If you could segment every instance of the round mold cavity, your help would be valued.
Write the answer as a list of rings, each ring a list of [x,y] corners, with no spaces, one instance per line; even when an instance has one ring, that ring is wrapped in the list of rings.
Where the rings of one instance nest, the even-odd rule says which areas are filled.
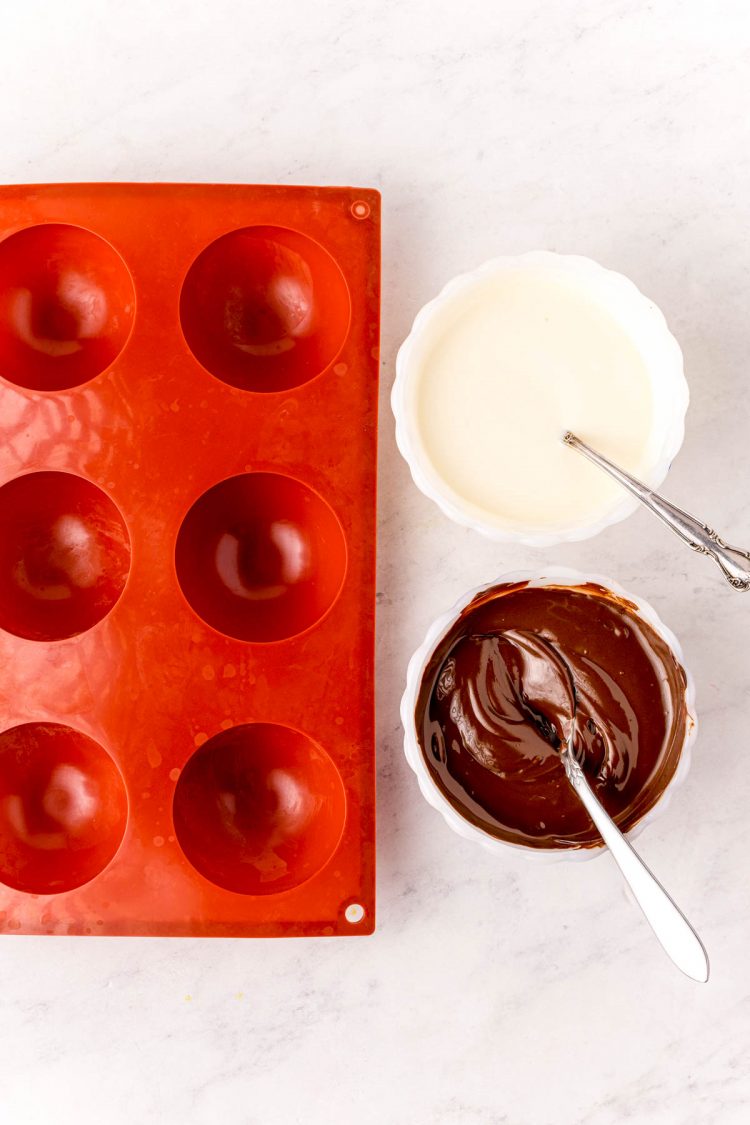
[[[349,291],[342,272],[330,254],[316,242],[294,230],[273,226],[256,226],[231,231],[210,244],[193,263],[186,276],[180,297],[180,317],[185,340],[196,358],[212,375],[237,388],[258,392],[283,391],[304,384],[326,369],[336,358],[348,334],[351,311]]]
[[[135,314],[135,293],[132,278],[122,258],[108,242],[90,231],[76,226],[50,223],[26,228],[0,242],[0,376],[17,385],[35,391],[60,391],[86,383],[109,367],[121,352],[130,336]]]
[[[72,637],[91,628],[105,617],[119,599],[129,574],[130,542],[124,519],[111,499],[92,482],[65,472],[44,471],[16,478],[0,488],[0,627],[21,638],[38,641],[54,641]]]
[[[186,599],[197,614],[214,629],[236,639],[254,642],[277,642],[295,636],[317,623],[334,604],[342,586],[346,569],[346,545],[342,528],[332,509],[317,493],[297,480],[283,475],[261,472],[238,475],[218,483],[197,500],[184,519],[177,538],[175,563],[178,579]]]
[[[119,848],[126,826],[128,813],[126,792],[122,776],[109,754],[95,740],[65,725],[33,721],[0,733],[0,881],[17,890],[35,894],[53,894],[71,890],[90,881],[108,865]]]
[[[188,860],[203,876],[224,889],[248,895],[276,894],[297,887],[319,872],[333,855],[342,835],[346,812],[346,798],[340,774],[328,754],[306,735],[281,725],[260,723],[235,726],[212,737],[194,753],[182,771],[175,791],[173,811],[176,836]]]

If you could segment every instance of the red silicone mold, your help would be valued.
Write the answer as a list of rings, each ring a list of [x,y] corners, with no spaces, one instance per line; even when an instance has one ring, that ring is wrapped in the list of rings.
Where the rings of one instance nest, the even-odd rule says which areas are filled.
[[[117,184],[0,187],[0,932],[281,936],[372,932],[374,923],[373,643],[376,428],[379,325],[379,195],[369,189]]]

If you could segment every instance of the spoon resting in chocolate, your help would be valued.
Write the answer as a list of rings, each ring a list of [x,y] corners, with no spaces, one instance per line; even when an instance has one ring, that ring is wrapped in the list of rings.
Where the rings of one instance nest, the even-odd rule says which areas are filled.
[[[541,769],[561,767],[602,837],[665,952],[686,975],[699,982],[708,981],[709,963],[702,943],[680,910],[624,837],[590,787],[577,756],[576,743],[582,756],[586,754],[586,742],[602,737],[589,716],[583,733],[579,732],[578,696],[574,673],[555,645],[541,635],[525,630],[507,630],[496,634],[463,636],[445,661],[436,685],[437,698],[452,695],[451,717],[469,754],[484,768],[504,778],[509,766],[502,749],[512,747],[516,754],[520,740],[538,742],[533,755]],[[459,665],[469,677],[468,698],[472,707],[463,708],[455,679]],[[551,754],[539,753],[544,743],[550,748]]]
[[[560,762],[559,743],[567,741],[574,704],[566,666],[572,674],[575,688],[574,750],[600,801],[626,833],[653,807],[674,774],[692,721],[685,704],[686,676],[667,642],[637,612],[634,605],[595,584],[568,588],[519,584],[488,589],[467,606],[438,643],[424,669],[415,707],[415,723],[424,761],[436,785],[459,813],[481,830],[513,844],[550,850],[599,847],[600,835],[570,788]]]

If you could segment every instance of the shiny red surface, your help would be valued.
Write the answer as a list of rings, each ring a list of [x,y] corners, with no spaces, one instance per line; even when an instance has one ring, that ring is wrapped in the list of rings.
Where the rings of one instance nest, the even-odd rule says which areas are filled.
[[[177,575],[184,594],[195,611],[218,631],[240,639],[265,642],[290,638],[316,624],[336,601],[346,572],[346,541],[338,519],[327,503],[302,482],[276,473],[247,473],[219,483],[197,500],[184,520],[176,544]]]
[[[221,887],[247,894],[274,894],[297,886],[316,874],[335,852],[345,823],[346,797],[340,774],[329,756],[306,736],[282,726],[257,723],[233,728],[214,736],[193,755],[180,776],[175,793],[174,816],[177,839],[196,868]]]
[[[127,824],[127,802],[123,780],[111,757],[95,741],[62,724],[32,723],[4,730],[0,736],[0,878],[7,886],[38,895],[72,890],[94,878],[107,866],[119,848]]]
[[[75,474],[43,471],[17,477],[0,488],[0,627],[18,636],[39,641],[52,641],[74,636],[94,626],[113,608],[125,588],[130,562],[130,544],[125,521],[109,497],[94,484]]]
[[[128,339],[135,313],[135,294],[132,279],[122,258],[106,240],[78,225],[42,223],[19,230],[0,244],[0,369],[6,379],[28,389],[59,390],[83,384],[103,371],[115,360]]]
[[[180,311],[182,327],[191,350],[208,371],[232,385],[257,392],[273,392],[302,385],[334,361],[347,336],[350,320],[350,296],[343,273],[329,253],[318,243],[297,231],[275,226],[258,226],[228,233],[208,246],[190,267],[181,292]]]
[[[38,933],[265,935],[367,933],[374,925],[373,640],[376,429],[379,325],[379,196],[362,189],[127,184],[0,187],[0,931]],[[352,902],[365,906],[364,921],[350,924],[344,913]]]

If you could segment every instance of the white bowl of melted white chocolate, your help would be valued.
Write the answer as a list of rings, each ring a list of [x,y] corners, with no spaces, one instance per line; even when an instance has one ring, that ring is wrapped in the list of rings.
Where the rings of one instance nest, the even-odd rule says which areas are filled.
[[[411,332],[399,351],[392,398],[398,445],[419,488],[451,518],[498,540],[516,540],[535,546],[587,538],[628,515],[638,504],[612,480],[565,445],[561,437],[569,430],[653,488],[659,487],[682,443],[688,398],[681,351],[659,309],[626,278],[584,257],[532,252],[518,256],[497,258],[455,279],[418,313]]]

